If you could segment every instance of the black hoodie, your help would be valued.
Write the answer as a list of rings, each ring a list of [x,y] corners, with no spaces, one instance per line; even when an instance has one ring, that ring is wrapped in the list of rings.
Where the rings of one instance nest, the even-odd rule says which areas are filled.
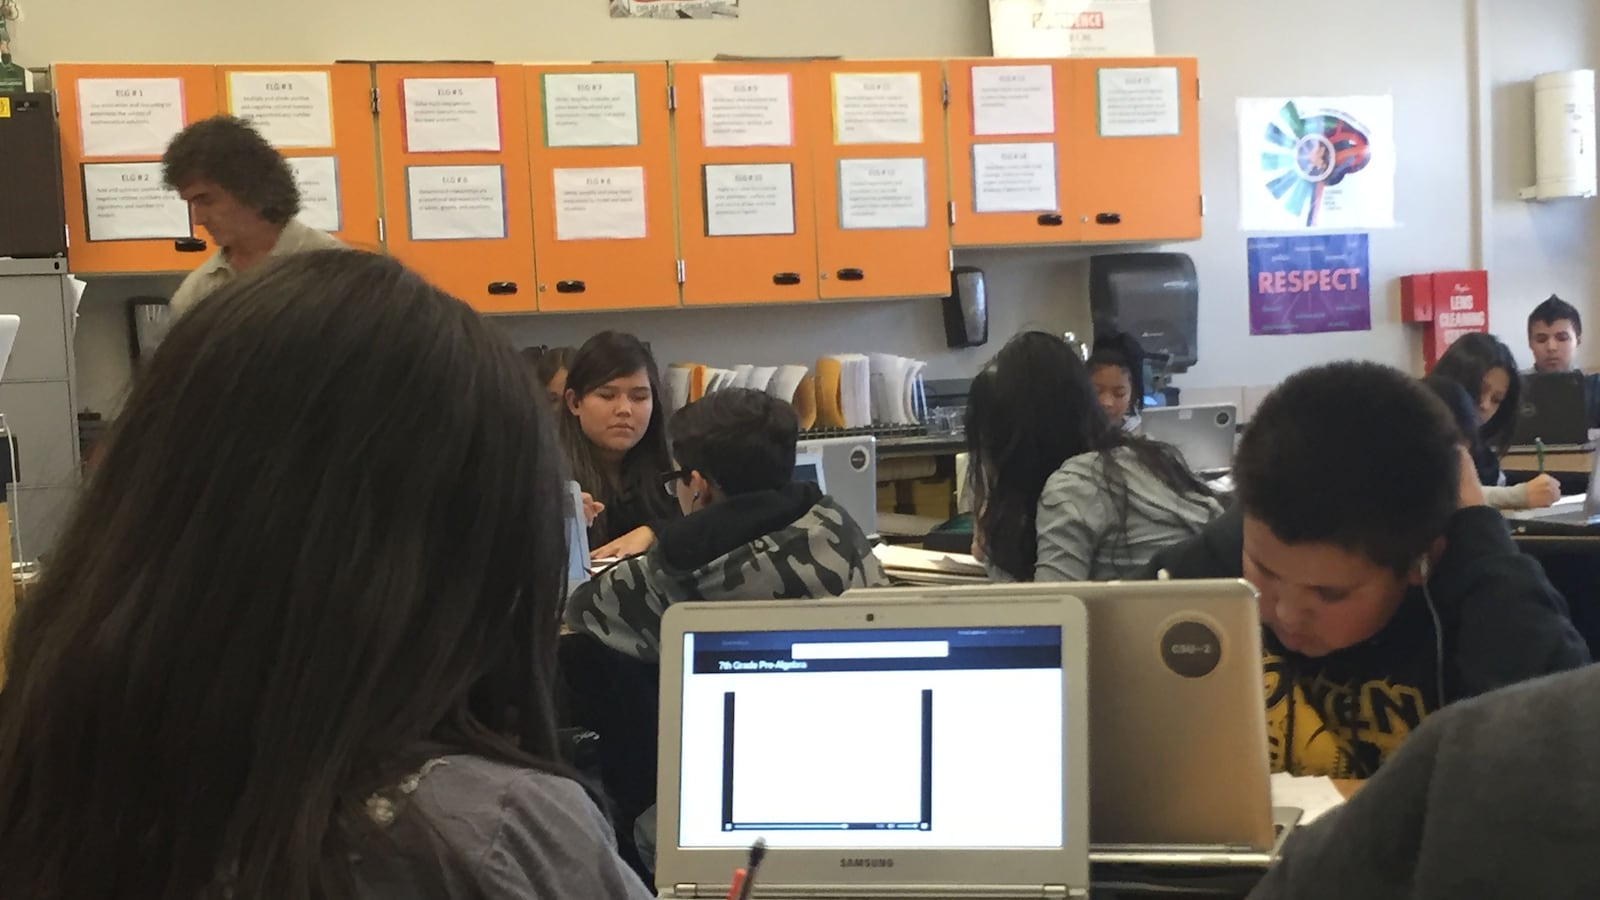
[[[1283,648],[1270,629],[1262,629],[1270,746],[1274,771],[1359,779],[1372,775],[1428,714],[1449,703],[1528,679],[1588,664],[1588,649],[1569,620],[1565,602],[1547,580],[1538,562],[1518,550],[1500,513],[1482,506],[1458,510],[1446,528],[1446,550],[1429,576],[1428,589],[1412,587],[1389,623],[1366,642],[1316,659]],[[1236,508],[1209,525],[1198,537],[1157,555],[1151,566],[1176,578],[1242,578],[1242,514]]]

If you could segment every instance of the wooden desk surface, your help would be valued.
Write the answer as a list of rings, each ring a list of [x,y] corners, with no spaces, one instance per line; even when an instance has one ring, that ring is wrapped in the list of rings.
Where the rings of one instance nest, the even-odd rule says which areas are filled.
[[[1332,779],[1336,789],[1348,800],[1364,783],[1362,780],[1352,779]]]
[[[1545,453],[1545,471],[1553,473],[1587,475],[1592,471],[1594,455],[1593,451],[1585,452]],[[1509,454],[1502,459],[1501,468],[1507,472],[1532,473],[1539,470],[1536,454]]]

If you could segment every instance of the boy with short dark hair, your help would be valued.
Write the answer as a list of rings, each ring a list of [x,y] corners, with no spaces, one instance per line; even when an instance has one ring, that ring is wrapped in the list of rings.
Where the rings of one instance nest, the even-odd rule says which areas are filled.
[[[1578,310],[1558,296],[1552,295],[1533,309],[1528,318],[1528,342],[1534,358],[1534,368],[1530,374],[1549,373],[1582,372],[1574,363],[1575,352],[1582,342],[1582,319]],[[1600,375],[1584,375],[1589,428],[1600,428]]]
[[[1449,703],[1515,682],[1588,663],[1588,652],[1536,560],[1518,551],[1500,514],[1486,506],[1473,469],[1444,406],[1410,377],[1387,366],[1351,362],[1308,369],[1289,378],[1262,403],[1241,442],[1234,468],[1238,505],[1195,539],[1157,556],[1154,565],[1178,578],[1243,577],[1258,588],[1263,626],[1270,747],[1274,771],[1360,779],[1372,775],[1424,717]]]
[[[858,523],[813,484],[792,481],[799,424],[790,404],[749,388],[714,392],[676,412],[667,427],[677,471],[663,474],[663,489],[675,495],[684,515],[661,525],[646,553],[625,560],[572,591],[566,610],[566,624],[576,632],[589,634],[612,649],[651,663],[658,659],[660,617],[670,603],[700,600],[798,599],[836,596],[848,589],[885,584],[887,579]]]

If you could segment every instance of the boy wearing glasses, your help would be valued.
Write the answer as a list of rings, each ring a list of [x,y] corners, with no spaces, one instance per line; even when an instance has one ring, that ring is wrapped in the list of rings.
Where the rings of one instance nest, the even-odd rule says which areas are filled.
[[[662,475],[662,488],[677,500],[684,516],[661,525],[647,551],[619,562],[571,592],[564,615],[567,627],[627,656],[652,664],[659,660],[659,626],[665,608],[678,601],[800,599],[836,596],[850,589],[888,584],[861,528],[840,505],[812,484],[792,481],[799,422],[790,404],[749,388],[718,391],[682,409],[669,422],[668,433],[677,470]]]

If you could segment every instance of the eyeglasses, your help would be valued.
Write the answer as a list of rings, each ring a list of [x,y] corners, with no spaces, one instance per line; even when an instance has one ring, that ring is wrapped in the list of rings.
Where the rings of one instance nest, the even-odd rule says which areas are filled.
[[[690,470],[675,470],[661,475],[662,485],[668,497],[677,498],[677,489],[680,484],[686,481],[691,473]]]

